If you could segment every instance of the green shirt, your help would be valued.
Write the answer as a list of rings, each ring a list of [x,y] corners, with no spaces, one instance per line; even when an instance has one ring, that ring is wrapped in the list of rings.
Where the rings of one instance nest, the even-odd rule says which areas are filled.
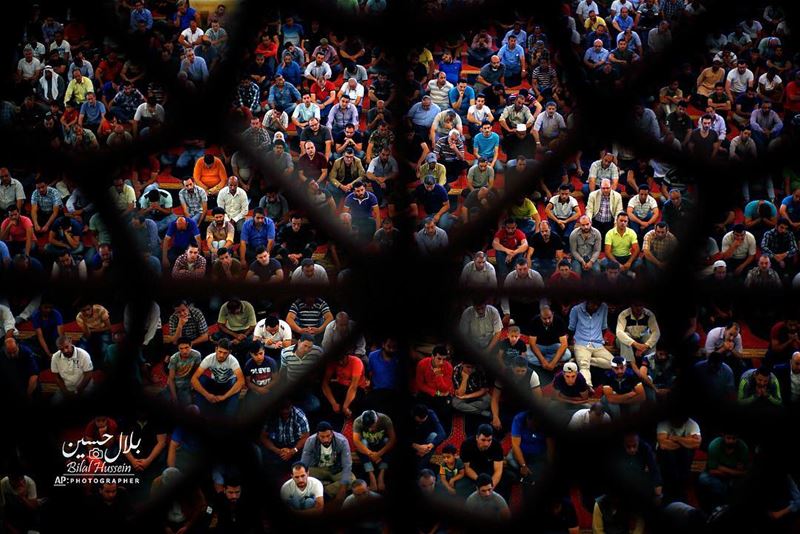
[[[611,245],[613,255],[619,257],[631,256],[631,249],[634,243],[638,243],[638,239],[636,234],[631,228],[626,228],[624,234],[620,235],[616,227],[614,227],[606,233],[604,244],[607,245]]]
[[[708,445],[708,452],[706,470],[710,471],[722,466],[734,469],[742,467],[746,468],[749,461],[749,450],[744,440],[738,439],[733,451],[729,453],[725,450],[723,437],[717,437]]]
[[[512,218],[519,219],[533,218],[533,214],[537,212],[535,205],[530,199],[526,198],[525,199],[522,205],[512,204],[509,208],[509,213]]]
[[[228,303],[223,304],[219,311],[218,320],[218,324],[223,324],[229,329],[235,332],[239,332],[244,331],[251,327],[255,327],[256,323],[256,316],[253,306],[249,302],[241,301],[242,311],[237,314],[228,313]]]

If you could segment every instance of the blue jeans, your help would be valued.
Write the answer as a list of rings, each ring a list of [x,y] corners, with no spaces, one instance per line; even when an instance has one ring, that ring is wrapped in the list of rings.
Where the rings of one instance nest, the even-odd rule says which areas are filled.
[[[437,226],[445,231],[449,231],[456,221],[456,218],[450,213],[444,213],[439,219]]]
[[[515,255],[510,262],[506,263],[507,253],[500,251],[495,251],[496,264],[495,266],[497,277],[501,284],[505,279],[506,275],[513,269],[514,261],[519,257],[524,257],[522,253]]]
[[[537,345],[542,354],[548,361],[552,360],[560,346],[560,343],[556,343],[549,345]],[[539,360],[529,349],[526,356],[530,365],[538,367],[541,367],[541,363]],[[568,361],[573,357],[568,347],[559,360],[559,362],[566,362]]]
[[[618,419],[624,415],[628,415],[636,413],[639,411],[639,404],[622,404],[610,403],[604,395],[601,402],[608,414],[614,419]]]
[[[201,412],[207,415],[214,415],[219,417],[230,418],[235,417],[238,409],[239,401],[239,395],[238,393],[221,402],[211,403],[204,397],[197,392],[195,395],[195,404],[200,408]],[[213,395],[222,395],[229,391],[235,384],[235,377],[225,383],[219,383],[209,376],[201,375],[199,380],[204,389]]]
[[[641,229],[639,224],[629,219],[628,227],[632,229],[637,235],[640,239],[643,237]],[[646,215],[643,217],[637,215],[641,220],[648,221],[652,216],[652,211],[648,211]],[[653,229],[653,225],[648,225],[647,231]]]
[[[581,275],[584,276],[588,273],[583,268],[581,264],[577,259],[573,259],[571,267],[573,271]],[[600,274],[600,261],[595,261],[590,269],[592,274]]]
[[[157,229],[159,236],[163,237],[165,234],[170,224],[178,218],[173,212],[159,221],[155,221],[157,225]],[[195,221],[199,225],[199,221]]]
[[[175,166],[178,168],[186,168],[193,167],[196,161],[204,156],[205,152],[205,148],[191,147],[185,147],[185,150],[180,155],[175,162]]]
[[[526,235],[534,231],[535,227],[535,222],[532,218],[528,217],[529,218],[523,218],[515,219],[518,229]]]
[[[533,269],[540,273],[545,279],[555,271],[556,265],[556,259],[546,259],[532,258],[531,262]]]
[[[567,246],[570,235],[574,229],[575,225],[575,221],[574,220],[566,223],[562,232],[561,228],[557,225],[550,221],[551,231],[556,234],[563,238],[563,240]]]
[[[369,458],[369,457],[361,453],[357,453],[363,468],[366,473],[374,472],[376,467]],[[365,443],[370,451],[379,451],[388,441],[388,437],[386,437],[379,443]],[[388,466],[386,455],[381,458],[381,462],[377,466],[377,470],[386,470]]]
[[[316,501],[313,497],[308,496],[304,497],[297,495],[293,495],[286,501],[286,505],[291,509],[294,510],[302,510],[311,509],[315,507]]]

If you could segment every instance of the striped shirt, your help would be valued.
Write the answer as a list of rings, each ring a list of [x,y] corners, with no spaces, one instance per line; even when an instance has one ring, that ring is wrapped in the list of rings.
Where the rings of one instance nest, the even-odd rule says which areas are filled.
[[[309,370],[317,364],[322,358],[322,352],[319,346],[314,345],[310,351],[301,357],[296,354],[297,345],[284,348],[281,352],[281,358],[280,368],[282,376],[291,383],[301,380]]]
[[[322,325],[326,314],[331,313],[328,305],[322,298],[317,298],[311,306],[307,304],[304,299],[297,299],[291,306],[289,312],[295,315],[295,320],[298,326],[302,328],[313,327],[318,327]]]

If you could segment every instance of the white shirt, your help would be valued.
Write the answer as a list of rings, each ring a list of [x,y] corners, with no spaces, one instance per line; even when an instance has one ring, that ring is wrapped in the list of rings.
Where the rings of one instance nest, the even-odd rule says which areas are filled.
[[[281,501],[288,502],[294,498],[310,498],[317,499],[323,497],[323,485],[321,481],[315,478],[308,476],[306,486],[303,490],[299,490],[293,478],[288,480],[282,485],[280,492]]]
[[[247,194],[241,187],[237,187],[236,192],[232,195],[228,186],[219,191],[217,199],[217,205],[225,210],[226,216],[228,219],[235,223],[242,219],[247,215],[249,207],[249,200]]]
[[[730,82],[731,91],[737,93],[742,93],[746,91],[748,84],[752,83],[754,79],[753,72],[749,69],[745,69],[744,73],[740,74],[737,67],[730,71],[726,77],[726,80]]]
[[[791,400],[792,402],[796,402],[800,397],[800,374],[795,374],[790,371],[790,378]]]
[[[18,333],[17,329],[15,327],[15,318],[10,308],[7,306],[0,304],[0,336],[5,336],[6,332],[12,331]]]
[[[491,112],[488,106],[484,105],[479,110],[476,105],[471,105],[468,110],[468,114],[472,114],[472,115],[477,121],[481,123],[485,120],[488,120],[488,117]]]
[[[669,421],[663,421],[657,425],[657,434],[665,433],[667,436],[686,437],[690,437],[696,435],[701,436],[701,431],[699,426],[693,419],[688,418],[684,424],[679,427],[675,427],[670,424]]]
[[[152,302],[148,311],[147,312],[144,336],[142,343],[144,345],[148,344],[154,337],[157,331],[162,328],[160,313],[160,308],[157,302]],[[129,334],[132,330],[132,322],[133,318],[131,308],[129,304],[124,307],[123,323],[124,329]]]
[[[193,33],[190,27],[182,31],[181,34],[190,46],[194,46],[199,44],[202,36],[204,35],[204,31],[198,27],[196,29]]]
[[[631,207],[634,214],[641,219],[648,216],[648,212],[652,213],[659,207],[656,201],[652,196],[648,195],[644,203],[642,203],[638,194],[629,199],[628,207]]]
[[[565,203],[561,203],[558,194],[552,196],[548,202],[548,204],[553,206],[552,212],[558,219],[566,219],[572,216],[575,212],[575,208],[579,206],[578,202],[573,196],[568,196],[569,200]]]
[[[569,428],[574,430],[589,427],[590,425],[590,408],[584,408],[574,413],[568,425]],[[603,413],[603,423],[608,423],[611,419],[608,413]]]
[[[292,273],[290,277],[290,283],[328,283],[328,275],[324,268],[318,264],[314,264],[314,274],[311,278],[307,278],[302,271],[302,266],[298,266]]]
[[[55,374],[59,375],[64,382],[66,389],[71,392],[75,392],[85,373],[93,371],[93,365],[89,354],[83,349],[73,345],[73,355],[69,358],[64,356],[60,350],[53,354],[51,361],[51,371]]]
[[[597,3],[593,0],[581,0],[576,9],[576,14],[581,18],[581,22],[585,22],[589,15],[589,11],[593,11],[597,14],[599,14],[599,7]]]
[[[278,329],[276,333],[272,334],[267,331],[265,324],[267,319],[263,319],[256,324],[253,334],[254,338],[260,339],[264,342],[272,343],[276,342],[291,341],[292,337],[291,329],[285,321],[279,319]]]
[[[41,62],[35,57],[33,57],[30,63],[24,58],[20,59],[18,63],[18,70],[21,71],[23,79],[27,80],[33,78],[36,73],[42,69]]]
[[[777,85],[782,83],[782,79],[776,74],[771,81],[767,78],[767,74],[765,73],[760,76],[758,80],[758,85],[763,85],[765,90],[770,91],[774,90]]]
[[[348,82],[345,82],[342,86],[340,90],[343,91],[343,94],[349,96],[350,100],[354,101],[358,98],[363,98],[364,94],[364,87],[361,83],[357,83],[355,88],[351,88]]]
[[[744,240],[731,257],[737,260],[742,260],[749,256],[752,256],[756,254],[757,248],[755,237],[749,231],[745,231],[745,236]],[[733,243],[734,235],[732,230],[723,236],[721,244],[722,244],[721,249],[724,252],[731,247]]]

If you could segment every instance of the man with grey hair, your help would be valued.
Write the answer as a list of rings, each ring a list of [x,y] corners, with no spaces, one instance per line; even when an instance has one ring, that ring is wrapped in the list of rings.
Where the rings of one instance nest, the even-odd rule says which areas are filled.
[[[511,318],[525,331],[538,310],[538,303],[536,298],[525,295],[531,291],[544,288],[544,283],[541,275],[529,266],[525,257],[518,257],[514,263],[514,270],[507,275],[503,284],[504,288],[510,292],[512,296],[504,296],[501,300],[501,307],[503,315],[503,324],[508,325]],[[516,296],[512,295],[515,290],[519,290],[524,295]]]
[[[438,227],[432,217],[425,217],[423,228],[415,234],[415,240],[420,250],[423,255],[428,255],[434,252],[445,249],[448,245],[448,236],[445,230]]]
[[[494,266],[487,261],[486,252],[479,251],[474,254],[473,260],[469,262],[463,267],[460,278],[460,284],[464,286],[477,287],[489,287],[493,288],[497,287],[497,281],[496,272]]]
[[[585,214],[590,217],[592,223],[600,232],[603,237],[607,232],[613,228],[617,214],[623,212],[623,201],[620,193],[612,189],[611,179],[601,179],[600,188],[590,193],[586,205]]]
[[[341,311],[335,315],[335,320],[329,323],[325,328],[321,345],[324,353],[328,353],[334,345],[344,340],[349,336],[356,326],[355,321],[351,320],[347,312]],[[358,335],[348,349],[348,354],[355,354],[363,360],[366,354],[366,344],[363,335]]]

